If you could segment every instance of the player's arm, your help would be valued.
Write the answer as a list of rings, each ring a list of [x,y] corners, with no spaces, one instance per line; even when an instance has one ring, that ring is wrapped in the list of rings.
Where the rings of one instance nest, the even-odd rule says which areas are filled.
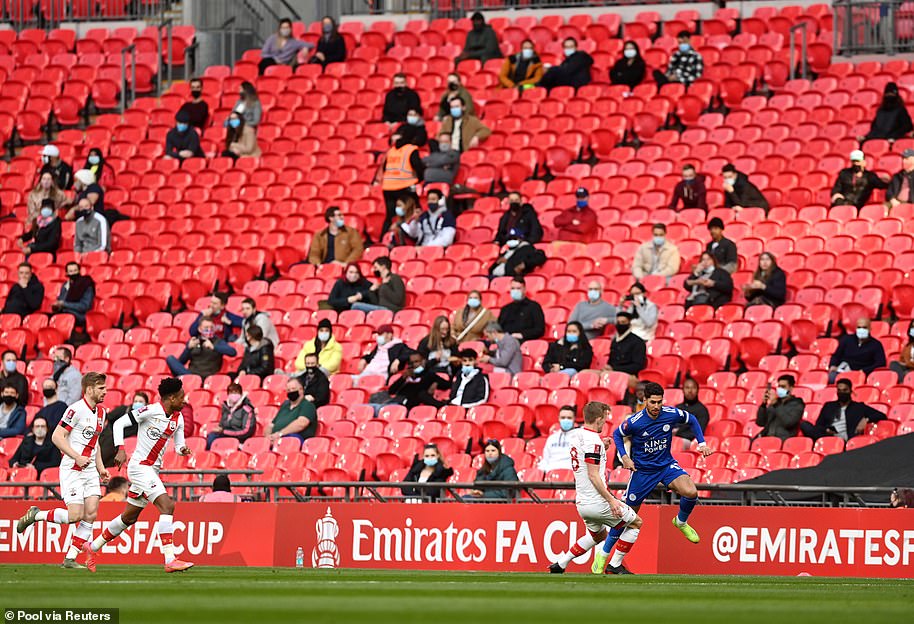
[[[694,414],[680,409],[680,416],[684,418],[684,423],[690,426],[694,434],[695,438],[698,442],[697,449],[705,458],[715,452],[707,446],[700,423]]]
[[[127,459],[125,450],[123,448],[126,428],[132,423],[139,425],[141,422],[146,420],[145,410],[138,412],[131,410],[127,410],[127,412],[114,422],[112,429],[113,433],[114,444],[117,451],[114,460],[115,466],[120,466],[124,464]]]
[[[631,471],[636,471],[637,469],[633,461],[627,451],[624,442],[624,438],[627,437],[628,431],[628,422],[626,419],[613,433],[613,439],[616,446],[617,452],[623,467],[624,468]]]
[[[84,467],[89,463],[90,458],[81,455],[69,444],[69,433],[72,429],[72,424],[75,419],[75,414],[72,410],[68,410],[68,412],[55,429],[52,435],[52,443],[65,455],[71,458],[80,469]]]
[[[613,515],[621,518],[622,512],[622,506],[619,500],[610,493],[602,479],[600,473],[600,465],[599,454],[586,454],[584,460],[587,465],[587,469],[588,477],[591,483],[598,492],[609,504]],[[591,458],[592,455],[598,456],[595,464]]]
[[[178,454],[186,456],[192,454],[192,451],[186,446],[186,442],[184,434],[184,420],[182,414],[179,418],[177,427],[174,436],[175,449]]]
[[[101,450],[101,445],[97,445],[96,448],[95,458],[97,471],[102,482],[102,483],[106,483],[110,477],[109,473],[103,462]]]

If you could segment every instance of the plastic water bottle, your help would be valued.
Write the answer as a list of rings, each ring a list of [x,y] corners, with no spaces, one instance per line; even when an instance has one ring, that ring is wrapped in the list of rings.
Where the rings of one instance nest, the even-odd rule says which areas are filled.
[[[296,552],[295,563],[295,568],[304,568],[304,552],[302,547],[298,547]]]

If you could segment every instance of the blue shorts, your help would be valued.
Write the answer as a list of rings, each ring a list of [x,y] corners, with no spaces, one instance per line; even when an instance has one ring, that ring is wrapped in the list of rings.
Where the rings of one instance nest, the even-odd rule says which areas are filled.
[[[627,505],[634,507],[640,505],[651,494],[658,484],[668,485],[680,476],[689,474],[674,461],[664,469],[647,472],[642,469],[633,472],[623,500]]]

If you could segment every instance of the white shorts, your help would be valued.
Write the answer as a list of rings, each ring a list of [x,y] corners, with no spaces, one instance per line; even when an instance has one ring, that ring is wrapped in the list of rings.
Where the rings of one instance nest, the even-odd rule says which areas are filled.
[[[610,506],[608,502],[604,501],[602,503],[598,503],[586,505],[578,505],[577,508],[579,514],[588,530],[593,533],[598,533],[605,528],[611,528],[621,524],[627,524],[633,521],[637,516],[636,512],[626,504],[622,503],[623,512],[621,518],[612,514]]]
[[[161,495],[167,493],[156,469],[151,466],[128,464],[127,474],[130,484],[127,498],[127,502],[143,509],[149,502],[153,502]]]
[[[85,499],[91,497],[101,497],[100,479],[98,472],[94,465],[88,465],[82,470],[78,471],[66,468],[60,469],[60,486],[63,499],[67,505],[76,504],[83,504]]]

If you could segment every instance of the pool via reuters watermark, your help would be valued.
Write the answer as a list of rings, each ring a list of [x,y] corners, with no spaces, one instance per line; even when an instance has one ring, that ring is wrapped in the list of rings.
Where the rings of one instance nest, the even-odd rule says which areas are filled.
[[[4,608],[4,622],[10,624],[40,623],[60,622],[118,624],[119,620],[119,609],[90,609],[48,608]]]

